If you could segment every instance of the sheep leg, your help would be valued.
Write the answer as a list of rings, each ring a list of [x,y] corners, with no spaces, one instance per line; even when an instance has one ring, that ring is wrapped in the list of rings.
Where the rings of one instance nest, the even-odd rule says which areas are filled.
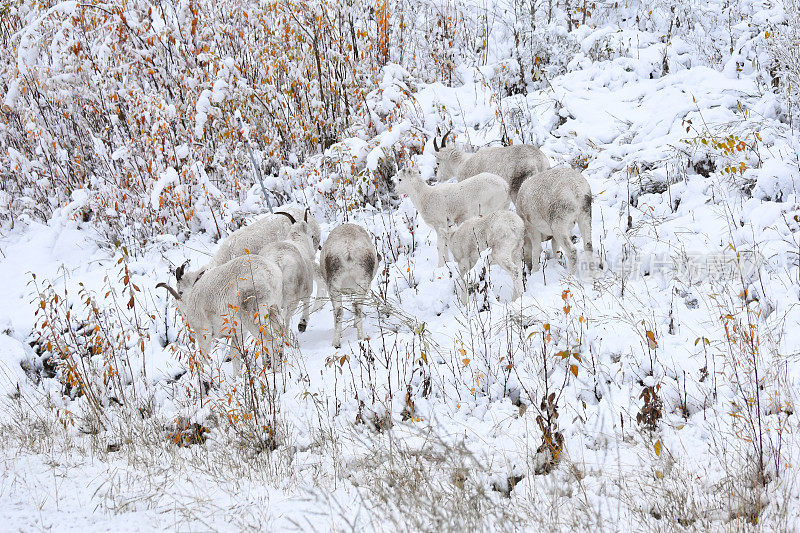
[[[493,255],[493,261],[511,275],[513,283],[512,301],[518,300],[522,293],[522,283],[520,269],[520,261],[515,261],[513,255],[509,256],[502,255],[499,257]]]
[[[260,348],[260,354],[255,360],[256,362],[260,358],[262,366],[267,367],[267,356],[272,350],[270,343],[274,337],[270,322],[269,309],[263,309],[243,323],[243,326],[256,341],[256,345]],[[241,361],[236,367],[241,366]]]
[[[365,337],[363,327],[363,305],[364,295],[354,295],[353,300],[353,308],[355,323],[357,330],[357,338],[362,341]]]
[[[460,282],[457,282],[457,289],[460,301],[462,305],[466,305],[468,301],[469,292],[467,276],[470,269],[471,268],[467,262],[462,261],[458,263],[460,278]]]
[[[342,320],[342,293],[338,292],[330,292],[330,296],[333,308],[334,328],[333,346],[336,348],[340,348],[341,344]]]
[[[588,205],[588,211],[585,209],[578,215],[577,222],[582,239],[584,243],[584,250],[583,255],[591,275],[594,275],[593,262],[592,227],[591,212],[591,203],[589,200]]]
[[[311,303],[310,297],[302,298],[302,315],[300,320],[298,324],[298,331],[305,333],[309,319]],[[288,328],[288,321],[287,326]]]
[[[319,265],[315,265],[316,294],[315,296],[313,308],[310,313],[314,313],[320,310],[324,305],[324,301],[328,296],[327,285],[321,272]]]
[[[243,340],[235,336],[232,338],[231,349],[231,359],[233,367],[234,379],[238,378],[241,374],[241,370],[243,365],[243,358],[245,355],[245,350]]]
[[[198,375],[201,383],[203,379],[203,370],[206,357],[210,358],[213,350],[213,338],[206,328],[203,328],[196,331],[195,338],[200,357],[196,360]]]
[[[283,322],[289,329],[292,317],[293,317],[300,302],[296,300],[294,300],[285,307],[283,315]],[[298,330],[302,331],[306,328],[300,329],[300,324],[298,324]]]
[[[241,370],[243,365],[243,359],[246,355],[245,350],[245,330],[254,337],[254,339],[263,341],[264,337],[263,333],[264,329],[259,327],[260,316],[250,316],[248,309],[242,309],[234,315],[230,315],[229,335],[232,341],[232,361],[234,372],[234,378],[238,378],[241,374]],[[251,356],[250,361],[254,360]]]
[[[532,250],[533,242],[531,236],[531,230],[529,224],[525,223],[524,233],[523,248],[522,252],[524,265],[526,269],[530,272],[532,272]]]
[[[513,273],[515,292],[517,296],[515,300],[521,296],[524,290],[522,278],[523,274],[520,267],[522,263],[523,253],[524,247],[517,240],[512,250],[510,256],[510,265],[513,269]]]
[[[572,242],[570,234],[570,230],[567,229],[566,224],[558,224],[560,225],[554,228],[553,243],[554,252],[556,247],[556,246],[561,249],[564,254],[567,261],[567,265],[570,273],[573,274],[576,272],[577,260],[577,249]]]
[[[278,370],[282,367],[284,356],[284,332],[288,325],[288,321],[283,321],[279,312],[277,309],[273,309],[270,314],[269,328],[271,341],[270,360],[271,365],[274,370]],[[294,307],[296,308],[296,303]]]
[[[542,250],[542,234],[537,230],[532,227],[528,227],[526,234],[528,235],[525,237],[530,239],[530,246],[531,254],[530,258],[531,262],[529,268],[531,272],[535,272],[539,270]]]
[[[437,237],[438,263],[438,267],[443,267],[449,258],[449,251],[447,239],[446,234],[446,229],[441,231],[436,231]]]
[[[205,329],[200,331],[197,337],[197,341],[200,352],[210,358],[213,350],[214,335],[210,333],[210,329]],[[231,350],[231,357],[234,379],[238,378],[241,374],[242,362],[242,353],[235,341],[235,337],[234,335]],[[202,368],[202,362],[198,368]]]

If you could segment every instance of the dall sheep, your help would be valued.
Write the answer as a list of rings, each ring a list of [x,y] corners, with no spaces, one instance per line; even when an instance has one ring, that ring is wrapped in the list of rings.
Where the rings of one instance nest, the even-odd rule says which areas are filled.
[[[298,325],[298,330],[302,332],[306,330],[309,318],[310,298],[313,291],[313,283],[316,275],[315,250],[310,232],[306,222],[300,221],[292,226],[286,239],[271,244],[261,251],[261,256],[278,265],[282,272],[284,323],[287,328],[292,317],[298,305],[302,302],[302,316]]]
[[[511,275],[513,282],[512,300],[519,298],[522,293],[521,273],[523,250],[524,222],[516,213],[509,211],[497,211],[486,216],[472,218],[460,225],[450,236],[450,250],[459,267],[460,276],[464,279],[468,271],[477,263],[482,251],[491,247],[490,262],[499,266]],[[462,301],[466,300],[467,293],[466,288],[462,294]]]
[[[450,226],[460,224],[469,219],[481,215],[488,215],[496,211],[507,209],[509,205],[508,185],[503,178],[495,174],[485,172],[456,183],[443,183],[433,186],[427,185],[417,169],[402,169],[395,177],[395,191],[409,196],[425,222],[436,231],[439,265],[443,266],[448,259],[448,235]]]
[[[269,244],[284,239],[288,234],[292,225],[301,220],[306,221],[310,230],[315,251],[318,247],[320,242],[320,227],[316,220],[309,213],[307,209],[292,207],[284,207],[279,210],[235,231],[222,241],[217,252],[209,263],[209,267],[220,266],[237,257],[248,254],[260,254]]]
[[[238,376],[241,364],[239,357],[243,350],[242,340],[246,331],[256,338],[265,341],[263,345],[268,347],[274,363],[279,363],[282,355],[282,340],[283,325],[279,313],[283,306],[282,274],[278,265],[258,255],[249,255],[236,258],[220,266],[185,272],[188,261],[176,269],[176,290],[162,282],[156,286],[166,288],[176,299],[178,307],[189,326],[194,332],[201,353],[207,355],[211,353],[212,339],[230,336],[234,339],[234,373]]]
[[[584,244],[586,259],[590,261],[592,252],[592,195],[590,185],[581,173],[571,168],[556,168],[533,174],[522,185],[515,203],[517,212],[525,223],[524,261],[527,268],[532,271],[538,271],[541,251],[541,242],[552,236],[553,242],[553,251],[559,248],[564,252],[571,272],[575,273],[577,264],[577,251],[571,239],[572,230],[577,221]]]
[[[378,255],[371,235],[364,229],[356,224],[346,223],[333,229],[323,245],[320,260],[320,276],[326,283],[333,307],[334,329],[333,346],[339,348],[341,344],[342,318],[342,296],[346,294],[352,296],[358,339],[364,339],[362,305],[377,271],[378,263]]]
[[[510,197],[515,202],[521,185],[530,175],[550,168],[550,163],[546,155],[533,145],[514,145],[499,147],[485,147],[471,154],[460,151],[453,145],[447,146],[446,141],[449,131],[442,139],[442,145],[438,146],[434,138],[435,157],[438,164],[436,175],[439,182],[443,182],[455,176],[459,182],[483,172],[491,172],[504,178],[508,184]]]

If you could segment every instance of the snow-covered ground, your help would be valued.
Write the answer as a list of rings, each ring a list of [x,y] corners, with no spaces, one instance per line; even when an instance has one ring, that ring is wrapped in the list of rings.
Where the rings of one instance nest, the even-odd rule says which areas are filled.
[[[341,141],[265,183],[313,210],[324,235],[347,219],[371,230],[382,258],[362,342],[346,327],[341,349],[332,348],[333,323],[330,303],[313,315],[307,331],[294,335],[283,370],[235,380],[225,347],[203,364],[207,387],[197,375],[189,335],[170,298],[154,286],[187,258],[196,266],[205,263],[217,248],[216,227],[266,213],[260,187],[253,184],[239,201],[229,200],[216,218],[198,208],[198,230],[157,235],[138,248],[116,243],[79,214],[88,201],[78,190],[45,221],[25,216],[0,227],[0,403],[0,509],[5,529],[352,530],[546,530],[757,529],[791,531],[800,528],[800,424],[793,411],[800,384],[800,195],[800,136],[786,119],[786,104],[767,85],[764,27],[787,16],[779,7],[749,1],[735,9],[721,2],[683,3],[678,10],[686,30],[674,31],[664,5],[646,23],[641,11],[602,15],[569,31],[562,22],[539,28],[554,54],[546,80],[521,91],[497,90],[511,37],[500,8],[484,21],[492,30],[483,66],[457,65],[449,87],[393,62],[383,67],[378,85],[366,97],[372,128]],[[432,134],[453,128],[457,145],[477,148],[507,138],[539,145],[554,165],[581,167],[594,192],[593,239],[600,272],[573,276],[550,252],[542,270],[527,276],[524,297],[510,304],[511,278],[498,267],[479,264],[471,274],[478,287],[464,306],[455,295],[455,264],[437,268],[436,237],[409,200],[376,188],[365,194],[363,176],[376,176],[393,150],[404,151],[427,178],[436,172]],[[225,63],[220,79],[198,104],[193,128],[201,134],[214,107],[224,101],[234,63]],[[174,168],[155,183],[145,202],[157,211],[164,189],[180,180]],[[45,364],[49,354],[69,354],[56,372]],[[10,84],[2,100],[13,108],[15,85]]]

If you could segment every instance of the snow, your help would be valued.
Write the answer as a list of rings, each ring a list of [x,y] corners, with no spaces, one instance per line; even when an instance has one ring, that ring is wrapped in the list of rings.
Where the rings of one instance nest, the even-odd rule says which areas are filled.
[[[321,224],[323,239],[340,223],[353,220],[373,233],[382,260],[371,290],[382,297],[366,306],[366,341],[359,342],[347,310],[341,350],[331,347],[333,321],[330,303],[313,314],[307,331],[297,334],[294,316],[284,369],[237,383],[223,342],[197,375],[191,340],[171,296],[155,284],[174,283],[174,268],[188,259],[198,268],[215,252],[221,237],[267,212],[238,135],[220,120],[231,105],[262,160],[274,156],[264,125],[241,104],[259,90],[225,49],[198,50],[197,61],[209,66],[182,75],[189,105],[159,102],[147,110],[152,162],[136,146],[91,136],[94,163],[143,180],[142,211],[128,213],[101,184],[55,192],[45,220],[32,209],[0,212],[0,424],[9,441],[0,450],[0,512],[8,529],[269,529],[453,529],[606,530],[673,529],[689,517],[696,528],[749,528],[747,514],[759,507],[759,527],[790,531],[800,526],[798,421],[793,414],[800,384],[800,265],[798,131],[786,122],[786,102],[768,87],[763,30],[786,13],[751,1],[737,7],[753,26],[712,24],[724,4],[692,5],[676,34],[665,38],[672,17],[660,6],[591,7],[599,12],[569,32],[564,21],[540,24],[523,47],[559,40],[539,78],[526,77],[524,91],[507,91],[503,83],[520,81],[510,31],[520,22],[498,8],[482,60],[469,62],[476,50],[458,47],[452,85],[445,84],[426,63],[395,57],[375,72],[356,119],[333,144],[314,152],[294,147],[265,185],[278,199],[310,208]],[[436,236],[409,201],[379,187],[398,164],[415,164],[426,178],[436,173],[432,136],[452,128],[456,145],[470,149],[500,144],[501,137],[538,144],[555,165],[580,165],[594,192],[593,241],[602,272],[573,277],[549,249],[541,271],[527,275],[524,297],[510,303],[511,276],[481,259],[468,276],[477,289],[465,306],[457,301],[455,264],[437,267]],[[73,36],[65,25],[44,41],[52,14],[70,15],[78,4],[68,2],[30,12],[11,58],[15,69],[36,66],[45,47],[60,51]],[[97,379],[101,423],[89,394],[77,396],[45,369],[39,337],[67,340]],[[37,153],[10,144],[2,157],[21,175],[35,172],[42,189],[54,186]],[[560,461],[547,473],[543,431],[551,391],[559,414],[551,419],[563,437]],[[754,483],[755,454],[748,423],[755,412],[766,430],[767,482],[763,488]],[[177,17],[191,8],[184,3],[148,17],[158,43],[168,43]],[[182,448],[169,439],[182,419],[208,427],[205,443]],[[638,421],[649,386],[661,401],[654,431]],[[7,85],[3,105],[20,111],[27,97],[16,77]],[[1,191],[3,203],[36,206],[30,187]],[[106,342],[125,363],[109,374],[108,356],[87,350],[92,342]],[[243,391],[253,382],[261,403],[251,420]],[[167,186],[192,203],[161,206]],[[21,117],[19,128],[33,138],[46,126]],[[50,327],[69,312],[70,327],[48,333]],[[52,160],[64,164],[77,154],[64,150]],[[171,138],[181,120],[189,124],[180,138]],[[102,339],[79,328],[96,323]],[[151,233],[133,231],[133,223],[156,228]],[[473,502],[483,521],[469,522]],[[286,98],[286,114],[301,105]],[[244,184],[234,194],[226,180]],[[128,214],[131,226],[112,222]],[[114,56],[104,43],[99,57]]]
[[[213,108],[210,99],[212,96],[212,92],[208,90],[203,90],[198,100],[196,108],[195,125],[194,134],[198,139],[203,137],[204,129],[209,116],[212,112]]]
[[[177,185],[179,182],[179,178],[177,172],[174,168],[170,167],[160,176],[153,189],[150,196],[150,202],[153,210],[159,210],[160,199],[161,195],[166,187],[173,185]]]

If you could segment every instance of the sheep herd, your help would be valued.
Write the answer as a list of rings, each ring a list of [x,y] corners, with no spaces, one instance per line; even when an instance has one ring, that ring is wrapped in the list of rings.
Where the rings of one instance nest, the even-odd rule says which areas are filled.
[[[303,306],[298,331],[306,331],[313,287],[317,281],[317,302],[322,302],[327,292],[332,302],[334,322],[333,347],[341,347],[342,298],[346,295],[352,297],[358,339],[364,339],[362,306],[380,261],[372,236],[358,224],[346,223],[334,228],[320,248],[320,226],[307,209],[286,207],[228,235],[206,267],[186,272],[188,262],[175,269],[176,287],[158,283],[176,298],[178,307],[195,336],[201,353],[208,356],[213,339],[231,337],[234,343],[234,373],[239,375],[244,331],[260,340],[270,356],[263,364],[279,365],[283,358],[283,336],[298,306]],[[543,241],[552,239],[553,250],[561,249],[572,273],[576,270],[579,255],[571,237],[576,222],[580,230],[586,261],[592,261],[591,222],[592,197],[590,186],[581,173],[571,168],[551,168],[548,159],[536,146],[524,145],[484,148],[470,155],[447,143],[448,131],[439,143],[434,139],[437,185],[427,185],[417,169],[401,169],[394,178],[395,191],[410,198],[423,220],[436,231],[439,267],[453,255],[462,278],[477,262],[484,250],[492,249],[488,260],[506,270],[512,277],[514,301],[522,295],[521,262],[531,271],[538,270]],[[444,183],[455,176],[458,182]],[[459,296],[465,301],[466,289]],[[516,212],[508,209],[513,202]]]

